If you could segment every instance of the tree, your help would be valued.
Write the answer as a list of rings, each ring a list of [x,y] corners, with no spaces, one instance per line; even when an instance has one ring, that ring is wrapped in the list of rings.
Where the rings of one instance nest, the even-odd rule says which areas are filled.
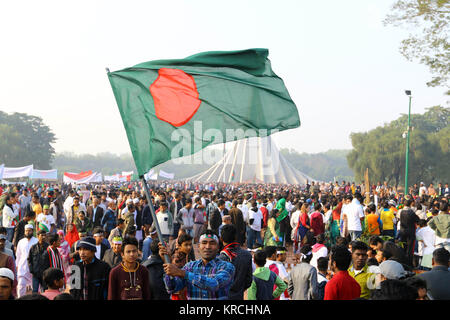
[[[8,148],[0,150],[5,150],[5,156],[8,161],[3,162],[8,166],[23,166],[32,164],[37,168],[45,170],[49,168],[55,154],[55,151],[51,144],[56,141],[55,136],[47,125],[45,125],[40,117],[30,115],[23,113],[14,113],[10,115],[4,112],[0,111],[0,124],[6,125],[8,128],[3,130],[3,134],[6,134],[5,130],[14,133],[14,143],[9,143]]]
[[[286,149],[282,148],[280,152],[293,167],[320,181],[327,181],[340,180],[351,181],[355,179],[352,171],[348,166],[346,156],[349,150],[328,150],[330,151],[315,154],[299,153],[293,149]]]
[[[21,135],[17,132],[10,126],[6,124],[0,124],[0,164],[4,164],[15,163],[15,159],[20,158],[22,151],[19,146],[21,143]]]
[[[363,181],[365,168],[369,168],[370,181],[385,181],[392,182],[397,186],[404,180],[406,139],[402,139],[402,133],[406,130],[408,116],[404,114],[400,118],[389,123],[364,133],[354,133],[350,135],[352,143],[354,149],[347,156],[349,166],[354,170],[357,181]],[[449,151],[450,133],[449,125],[450,119],[450,108],[444,108],[440,106],[430,107],[424,114],[411,114],[410,153],[409,180],[417,183],[423,181],[435,182],[448,181],[450,177]]]
[[[450,46],[448,41],[450,14],[450,0],[397,0],[392,7],[392,13],[387,15],[384,21],[385,25],[405,26],[409,29],[415,29],[415,33],[411,33],[408,38],[403,40],[401,43],[400,51],[404,57],[410,61],[417,60],[428,67],[432,75],[432,80],[426,84],[433,87],[440,86],[449,87],[448,83],[450,68],[450,56],[449,52]],[[446,94],[450,94],[449,90]]]

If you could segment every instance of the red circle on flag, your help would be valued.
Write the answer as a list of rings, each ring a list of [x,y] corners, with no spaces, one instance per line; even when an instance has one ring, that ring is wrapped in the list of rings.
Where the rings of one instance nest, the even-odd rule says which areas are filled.
[[[182,126],[190,120],[197,111],[201,103],[199,99],[199,95],[194,78],[190,75],[186,74],[183,70],[166,68],[162,68],[158,70],[158,78],[151,84],[149,89],[154,101],[155,113],[158,119],[162,120],[171,124],[176,127]]]

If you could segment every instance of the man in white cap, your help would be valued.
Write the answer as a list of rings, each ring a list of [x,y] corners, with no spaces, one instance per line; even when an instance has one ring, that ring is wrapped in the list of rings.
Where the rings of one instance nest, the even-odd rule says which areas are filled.
[[[20,297],[27,293],[27,289],[32,287],[32,282],[33,278],[30,272],[28,264],[28,260],[29,252],[31,247],[38,242],[37,238],[33,237],[33,225],[28,223],[25,227],[25,237],[19,241],[17,245],[16,256],[16,265],[18,282],[17,289],[17,296]]]
[[[379,265],[379,267],[381,274],[380,281],[383,281],[388,279],[391,280],[399,280],[405,277],[407,274],[405,270],[402,265],[398,262],[393,260],[386,260]]]
[[[0,268],[0,301],[5,300],[14,300],[12,293],[13,292],[14,274],[10,269],[6,268]]]

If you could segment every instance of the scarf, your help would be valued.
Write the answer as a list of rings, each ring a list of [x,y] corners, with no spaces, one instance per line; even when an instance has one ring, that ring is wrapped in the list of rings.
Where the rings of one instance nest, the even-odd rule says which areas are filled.
[[[50,263],[50,267],[56,268],[62,270],[65,276],[64,268],[61,257],[58,251],[59,250],[53,250],[50,246],[47,248],[47,252],[49,256]]]
[[[233,260],[237,255],[237,253],[233,251],[237,249],[238,249],[240,245],[236,242],[233,242],[225,246],[221,252],[222,253],[226,255],[229,259],[231,263]]]
[[[73,229],[71,232],[67,232],[66,236],[63,238],[66,240],[70,247],[72,247],[72,246],[76,241],[80,240],[78,232],[76,227],[75,224],[71,224],[73,225]]]
[[[313,245],[312,250],[313,253],[318,252],[321,248],[326,247],[324,246],[326,245],[317,243]]]
[[[283,198],[277,202],[276,208],[280,213],[278,217],[275,219],[279,222],[281,222],[289,214],[285,208],[286,200]]]

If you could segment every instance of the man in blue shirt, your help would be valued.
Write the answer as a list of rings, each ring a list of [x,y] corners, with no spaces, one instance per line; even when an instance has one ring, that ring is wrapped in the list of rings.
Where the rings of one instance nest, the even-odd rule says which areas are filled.
[[[219,251],[219,240],[216,234],[211,230],[206,230],[200,235],[199,242],[199,250],[201,259],[187,263],[182,269],[178,268],[174,263],[164,264],[164,270],[166,274],[164,280],[168,293],[172,294],[186,288],[186,296],[188,300],[224,300],[228,299],[229,291],[234,278],[235,267],[230,263],[216,258]],[[160,243],[160,255],[164,256],[167,252],[166,248]]]

